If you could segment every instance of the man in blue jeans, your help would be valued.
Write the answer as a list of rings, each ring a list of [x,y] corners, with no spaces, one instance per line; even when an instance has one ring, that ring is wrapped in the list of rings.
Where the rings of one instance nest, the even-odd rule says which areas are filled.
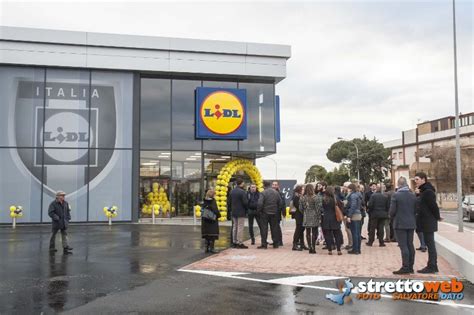
[[[345,218],[347,223],[349,224],[352,235],[352,239],[353,243],[352,250],[348,251],[349,254],[361,254],[361,220],[362,218],[361,213],[362,195],[358,192],[355,184],[351,183],[348,187],[348,193],[346,209],[346,214]]]

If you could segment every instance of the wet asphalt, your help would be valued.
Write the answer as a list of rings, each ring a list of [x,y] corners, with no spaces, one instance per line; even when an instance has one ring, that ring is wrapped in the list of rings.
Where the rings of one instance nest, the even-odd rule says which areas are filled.
[[[70,244],[74,249],[74,255],[65,255],[60,251],[52,256],[48,253],[50,230],[49,226],[20,226],[15,230],[5,226],[0,227],[0,314],[53,314],[65,311],[72,314],[91,314],[108,313],[119,314],[142,313],[183,314],[324,314],[330,313],[395,314],[473,314],[473,309],[385,299],[378,301],[365,301],[355,300],[340,307],[325,298],[328,291],[307,287],[298,287],[268,283],[262,280],[280,278],[286,275],[258,274],[248,274],[239,279],[183,272],[178,269],[207,256],[203,253],[199,226],[144,225],[132,224],[115,224],[111,227],[104,225],[74,225],[69,228]],[[221,236],[217,246],[222,250],[229,245],[229,227],[221,227]],[[464,304],[473,304],[474,289],[471,284],[466,283]],[[333,280],[313,284],[322,287],[335,287],[337,283]],[[60,247],[59,235],[56,247]]]

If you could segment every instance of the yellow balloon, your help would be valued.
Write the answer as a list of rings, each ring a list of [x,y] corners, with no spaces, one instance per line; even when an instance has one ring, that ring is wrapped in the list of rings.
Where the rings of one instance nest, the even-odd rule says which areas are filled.
[[[13,212],[16,210],[16,207],[12,205],[11,207],[10,205],[10,211]]]

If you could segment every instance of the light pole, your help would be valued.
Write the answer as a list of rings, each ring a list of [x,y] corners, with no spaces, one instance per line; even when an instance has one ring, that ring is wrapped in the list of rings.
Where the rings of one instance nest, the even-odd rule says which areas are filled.
[[[278,165],[276,161],[275,159],[274,161],[274,159],[267,156],[263,158],[266,158],[274,162],[275,166],[275,176],[276,178],[274,179],[278,180]]]
[[[350,142],[355,146],[356,150],[356,155],[357,161],[356,165],[357,171],[357,178],[359,185],[360,183],[360,178],[359,161],[359,153],[357,145],[356,146],[355,142],[347,140],[341,137],[336,138],[339,140],[347,141],[345,142]]]
[[[455,0],[453,0],[453,35],[454,57],[454,78],[455,100],[455,119],[456,141],[456,168],[457,188],[458,210],[458,232],[463,232],[463,222],[462,197],[462,190],[461,167],[461,159],[460,136],[460,122],[459,115],[458,94],[457,71],[457,58],[456,35],[456,30],[455,7]]]

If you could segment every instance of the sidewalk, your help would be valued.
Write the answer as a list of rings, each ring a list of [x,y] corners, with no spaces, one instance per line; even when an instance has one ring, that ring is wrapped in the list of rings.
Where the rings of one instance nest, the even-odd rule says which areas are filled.
[[[293,226],[288,225],[284,228],[283,237],[285,246],[278,249],[269,248],[266,250],[256,249],[261,240],[257,239],[257,245],[253,246],[246,242],[250,249],[228,249],[182,268],[184,269],[218,271],[237,272],[270,273],[355,277],[395,278],[409,278],[441,280],[453,277],[462,278],[461,274],[454,269],[443,257],[438,257],[439,273],[433,275],[415,274],[404,276],[393,275],[392,271],[397,270],[401,267],[401,258],[400,251],[396,243],[387,243],[387,247],[378,247],[375,242],[373,247],[368,247],[363,240],[361,255],[350,255],[343,249],[343,256],[337,256],[334,250],[332,256],[328,255],[327,250],[322,250],[322,245],[318,246],[316,255],[311,255],[306,251],[292,251]],[[416,251],[414,271],[426,267],[428,254]],[[420,246],[415,236],[415,247]]]

